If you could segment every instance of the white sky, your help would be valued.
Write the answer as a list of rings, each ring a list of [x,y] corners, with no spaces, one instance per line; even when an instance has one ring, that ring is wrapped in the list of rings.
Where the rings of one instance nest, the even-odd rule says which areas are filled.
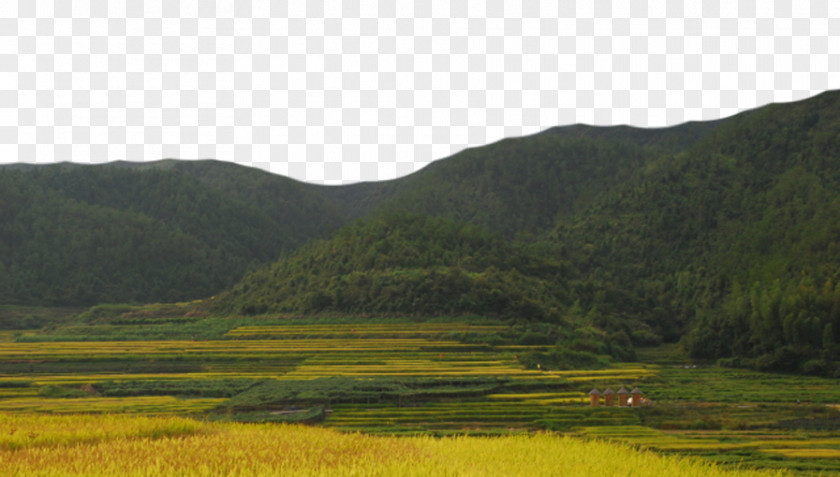
[[[106,162],[125,159],[136,161],[213,158],[261,168],[311,182],[332,184],[399,177],[465,148],[572,123],[660,127],[692,120],[715,119],[772,102],[796,101],[840,86],[840,1],[605,1],[463,2],[333,2],[135,1],[131,2],[8,0],[0,2],[0,162]]]

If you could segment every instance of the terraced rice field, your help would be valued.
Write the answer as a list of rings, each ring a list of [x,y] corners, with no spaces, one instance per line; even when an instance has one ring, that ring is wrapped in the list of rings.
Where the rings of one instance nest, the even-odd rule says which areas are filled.
[[[433,402],[417,406],[400,408],[351,405],[339,405],[334,408],[334,413],[323,425],[346,431],[359,431],[380,434],[408,434],[432,432],[437,435],[459,434],[488,435],[519,433],[541,429],[571,429],[579,425],[639,424],[639,417],[629,409],[607,408],[593,409],[579,404],[549,405],[527,400],[489,403],[485,401],[461,402]]]
[[[723,464],[787,469],[805,475],[814,472],[823,475],[837,475],[840,471],[840,437],[835,433],[820,432],[812,433],[797,433],[744,431],[714,432],[671,431],[665,432],[641,426],[611,426],[607,427],[589,427],[578,429],[576,434],[624,444],[629,444],[639,449],[656,451],[662,453],[675,453],[702,456]]]
[[[178,395],[102,397],[95,394],[103,383],[128,382],[162,382],[183,383],[211,380],[235,379],[301,381],[340,376],[361,379],[379,377],[409,378],[484,377],[527,378],[543,379],[547,376],[539,371],[522,369],[512,354],[480,344],[468,344],[448,338],[453,335],[494,333],[505,327],[501,324],[443,323],[400,323],[386,324],[337,323],[333,325],[244,326],[231,329],[219,340],[56,341],[47,336],[43,342],[16,342],[10,338],[0,342],[0,410],[25,410],[43,412],[117,412],[134,410],[141,413],[203,413],[215,407],[221,399],[183,399]],[[89,396],[65,396],[54,398],[42,392],[49,387],[61,387],[72,394],[86,386],[93,390]]]
[[[785,468],[802,475],[819,475],[820,471],[839,472],[840,434],[840,387],[832,380],[673,364],[618,363],[606,369],[586,370],[524,369],[517,356],[549,348],[544,346],[491,345],[481,339],[504,331],[504,323],[483,321],[415,322],[405,319],[373,324],[354,321],[309,324],[279,320],[232,326],[211,339],[192,340],[176,333],[166,340],[160,328],[153,339],[141,340],[141,324],[96,325],[96,332],[86,335],[82,326],[0,333],[0,414],[69,414],[190,416],[206,420],[271,421],[304,421],[338,430],[380,435],[508,435],[550,430],[596,440],[605,440],[662,453],[692,454],[728,467]],[[653,405],[645,408],[589,407],[588,390],[640,386]],[[114,340],[119,334],[131,339]]]
[[[212,410],[222,403],[224,399],[203,398],[191,399],[181,399],[171,396],[143,396],[116,398],[88,397],[84,398],[46,398],[35,396],[31,397],[0,399],[0,412],[27,412],[64,414],[95,413],[99,414],[122,413],[157,415],[184,415],[204,412]]]

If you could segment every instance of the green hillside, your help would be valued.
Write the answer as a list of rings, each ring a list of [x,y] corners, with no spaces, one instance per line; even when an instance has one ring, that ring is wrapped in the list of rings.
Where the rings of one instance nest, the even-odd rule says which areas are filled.
[[[468,221],[509,237],[552,227],[556,215],[586,201],[617,182],[643,160],[643,146],[699,135],[663,131],[652,135],[632,128],[593,128],[576,126],[469,150],[435,164],[417,174],[394,181],[330,187],[306,184],[250,168],[217,161],[160,161],[149,163],[116,162],[98,166],[63,164],[46,166],[12,165],[0,167],[0,176],[12,186],[0,188],[0,199],[8,206],[1,225],[0,282],[7,285],[0,294],[3,303],[42,305],[87,305],[102,302],[188,300],[212,295],[237,281],[247,270],[266,263],[355,219],[388,210],[401,210]],[[619,140],[638,131],[645,140],[627,145]],[[25,201],[15,190],[25,188]]]
[[[338,212],[319,194],[294,181],[247,168],[210,163],[199,164],[165,161],[136,168],[123,163],[105,166],[74,166],[66,165],[0,168],[0,302],[10,304],[61,305],[87,305],[105,302],[138,302],[188,300],[211,295],[235,283],[249,269],[273,260],[310,239],[337,228],[343,222]]]
[[[840,308],[838,296],[838,233],[840,96],[832,91],[806,101],[770,106],[712,123],[694,123],[658,131],[575,126],[468,150],[401,181],[381,185],[378,210],[418,213],[412,220],[379,219],[346,229],[330,241],[320,242],[246,279],[228,295],[228,311],[428,313],[468,312],[543,317],[595,328],[637,345],[682,340],[694,357],[704,359],[724,358],[763,368],[832,373],[836,366]],[[486,260],[472,270],[463,266],[463,254],[430,245],[450,241],[454,229],[436,235],[423,232],[431,219],[425,216],[447,217],[452,228],[467,222],[500,235],[508,251],[479,247]],[[490,265],[504,276],[494,287],[503,291],[504,303],[487,306],[482,294]],[[497,260],[515,252],[531,251],[529,266]],[[551,274],[529,273],[550,262]],[[529,313],[512,303],[532,306]]]
[[[619,183],[645,162],[644,150],[637,146],[620,142],[554,134],[543,134],[522,138],[504,140],[492,145],[468,150],[435,164],[406,179],[405,184],[384,201],[380,207],[389,210],[403,210],[461,220],[501,233],[509,238],[525,233],[534,233],[553,226],[558,216],[587,204]]]
[[[239,284],[202,306],[214,314],[250,315],[263,314],[382,316],[457,316],[472,315],[504,318],[517,326],[497,339],[527,345],[554,345],[547,353],[523,353],[521,361],[530,366],[593,366],[600,362],[602,354],[630,360],[634,355],[629,335],[617,326],[594,327],[586,317],[575,313],[567,283],[569,272],[563,264],[546,257],[538,244],[514,243],[478,227],[449,219],[402,212],[387,212],[345,227],[329,239],[314,241],[270,266],[250,272]]]
[[[567,301],[562,267],[477,227],[446,219],[403,213],[388,213],[344,228],[328,240],[314,241],[276,263],[248,274],[241,282],[216,300],[216,310],[248,314],[273,312],[310,313],[335,312],[415,315],[456,314],[471,313],[494,316],[521,317],[534,321],[559,320],[559,306]]]
[[[603,127],[576,125],[552,128],[535,135],[506,139],[490,145],[468,149],[446,159],[433,163],[421,171],[397,181],[380,184],[378,189],[367,189],[364,199],[375,197],[380,210],[400,210],[462,220],[511,237],[532,235],[550,228],[569,214],[589,207],[638,174],[648,164],[662,155],[677,152],[695,143],[719,127],[721,120],[701,123],[688,123],[670,128],[646,129],[625,126]]]
[[[840,310],[835,306],[840,258],[837,250],[840,158],[840,96],[832,91],[803,102],[770,106],[733,117],[693,145],[677,153],[651,158],[644,168],[611,193],[559,223],[548,236],[559,259],[568,260],[583,285],[615,291],[617,296],[632,298],[624,301],[597,296],[582,306],[595,308],[601,321],[618,314],[630,315],[630,322],[645,321],[669,341],[692,329],[684,342],[693,356],[706,359],[731,358],[736,362],[763,368],[833,372],[838,355],[834,345]]]

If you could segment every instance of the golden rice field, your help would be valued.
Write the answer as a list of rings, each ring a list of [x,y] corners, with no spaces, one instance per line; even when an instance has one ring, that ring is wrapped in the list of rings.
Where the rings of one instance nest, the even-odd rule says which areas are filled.
[[[138,396],[114,398],[106,398],[93,396],[82,398],[57,398],[53,399],[34,396],[22,398],[13,398],[0,400],[0,412],[35,412],[64,414],[81,413],[130,413],[156,415],[183,415],[213,410],[226,399],[210,398],[181,399],[171,396]]]
[[[0,414],[0,475],[55,476],[83,475],[94,476],[274,476],[279,475],[432,476],[591,476],[595,475],[708,477],[729,476],[783,476],[783,472],[728,470],[700,460],[639,451],[623,445],[592,441],[546,433],[501,437],[388,437],[341,433],[326,429],[291,425],[254,425],[230,423],[208,423],[179,418],[154,418],[119,416],[49,416]]]
[[[321,351],[422,351],[426,349],[442,350],[453,349],[464,349],[465,345],[457,341],[420,338],[380,338],[372,339],[344,338],[315,338],[309,339],[275,340],[249,340],[245,341],[229,340],[205,341],[122,341],[72,342],[0,343],[0,359],[23,359],[30,360],[49,359],[78,356],[90,358],[92,354],[105,357],[110,356],[141,355],[160,358],[176,356],[184,357],[192,355],[222,355],[230,357],[255,358],[268,354]]]

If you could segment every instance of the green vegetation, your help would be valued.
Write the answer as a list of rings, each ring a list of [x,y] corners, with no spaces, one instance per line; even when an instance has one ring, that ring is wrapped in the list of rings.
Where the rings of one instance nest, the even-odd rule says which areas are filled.
[[[249,269],[277,258],[282,253],[340,226],[343,222],[338,213],[319,193],[291,180],[246,168],[215,163],[177,163],[165,161],[155,164],[132,167],[122,162],[100,167],[61,165],[38,167],[0,167],[0,303],[36,305],[91,305],[96,303],[174,301],[207,297],[231,285]]]
[[[83,310],[79,308],[67,308],[24,306],[0,305],[0,330],[8,331],[19,330],[35,329],[76,320],[76,315]]]
[[[822,305],[811,304],[816,294],[836,278],[835,203],[838,197],[836,153],[825,146],[836,139],[838,94],[829,93],[805,102],[767,107],[725,120],[705,137],[676,153],[653,158],[612,193],[605,194],[593,205],[571,213],[548,234],[560,261],[568,264],[571,293],[581,311],[599,328],[623,330],[635,345],[655,344],[657,340],[676,341],[692,330],[685,342],[695,359],[748,358],[742,364],[767,369],[787,369],[802,372],[831,373],[838,356],[830,346],[824,350],[821,340],[826,325],[835,320]],[[773,287],[788,291],[790,308],[783,310],[793,332],[784,336],[767,332],[770,319],[756,319],[756,308],[742,305]],[[806,336],[811,327],[819,327],[819,337]],[[761,307],[778,308],[764,301]]]
[[[525,353],[522,362],[531,367],[541,364],[556,369],[560,367],[596,367],[604,365],[603,354],[629,360],[634,355],[627,335],[605,333],[576,319],[564,319],[561,311],[568,300],[563,266],[540,255],[536,250],[509,242],[480,228],[447,219],[393,212],[346,227],[329,239],[313,242],[273,265],[253,271],[228,292],[204,303],[202,307],[213,314],[239,314],[291,313],[300,314],[339,313],[415,316],[474,314],[504,318],[519,323],[512,330],[494,337],[497,341],[530,345],[555,345],[551,350]]]
[[[498,391],[507,380],[499,377],[461,377],[436,378],[408,376],[396,376],[386,377],[380,376],[361,378],[341,376],[301,380],[269,380],[238,394],[227,402],[226,406],[242,410],[264,409],[285,405],[321,404],[327,406],[332,404],[360,402],[375,403],[392,402],[401,405],[445,398],[450,399],[481,396]]]
[[[778,370],[836,376],[840,375],[840,367],[837,362],[840,356],[835,329],[840,325],[840,286],[834,286],[830,279],[819,286],[807,275],[800,279],[776,280],[763,284],[757,281],[747,291],[736,285],[717,314],[705,312],[700,315],[693,331],[685,338],[692,355],[701,358],[721,358],[721,363],[732,366],[745,366],[766,370]]]
[[[838,93],[827,93],[807,101],[767,107],[711,124],[689,124],[659,132],[617,128],[561,128],[464,152],[399,182],[383,184],[376,194],[379,213],[342,230],[328,240],[312,243],[270,266],[256,270],[212,305],[216,312],[258,314],[267,312],[416,314],[471,313],[553,323],[560,331],[546,340],[559,343],[556,350],[533,358],[537,362],[561,361],[595,365],[598,354],[633,360],[635,347],[682,341],[694,359],[762,369],[834,376],[838,372],[840,320],[836,239],[840,205],[840,173],[837,168]]]
[[[239,394],[257,385],[263,381],[256,379],[234,378],[208,379],[210,378],[192,381],[174,380],[156,380],[152,379],[132,380],[106,381],[98,383],[93,389],[97,394],[108,397],[167,395],[184,398],[191,397],[223,397],[228,398]]]
[[[558,217],[583,208],[622,183],[633,171],[642,168],[645,161],[645,150],[628,143],[609,140],[568,136],[547,132],[525,138],[507,139],[486,147],[469,149],[446,160],[432,165],[412,176],[379,207],[385,210],[397,210],[426,215],[441,216],[470,223],[511,238],[520,235],[536,233],[554,226]]]
[[[390,213],[378,218],[366,220],[344,228],[328,240],[316,241],[276,264],[252,272],[243,281],[212,303],[211,311],[252,314],[271,313],[316,313],[331,312],[415,315],[470,314],[521,317],[535,321],[558,321],[556,309],[565,300],[560,267],[479,228],[445,219],[402,213]]]

